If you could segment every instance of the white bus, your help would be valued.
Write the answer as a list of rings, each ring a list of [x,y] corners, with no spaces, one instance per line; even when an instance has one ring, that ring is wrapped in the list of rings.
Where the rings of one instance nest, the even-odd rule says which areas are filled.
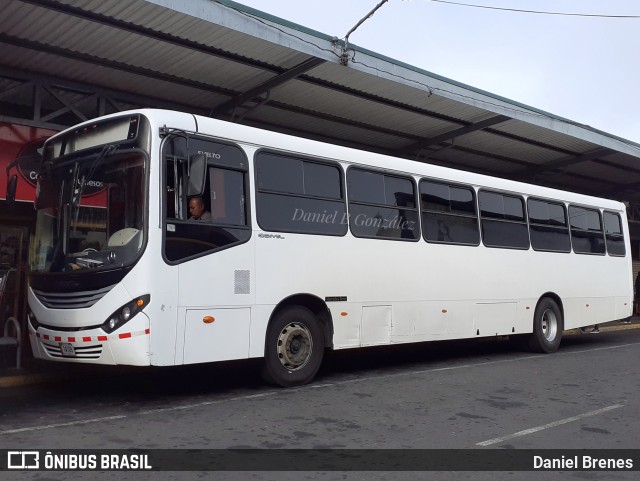
[[[36,229],[30,257],[29,324],[31,347],[36,358],[81,363],[167,366],[264,357],[265,372],[277,385],[290,386],[310,382],[328,349],[492,336],[516,336],[537,352],[557,351],[564,330],[630,317],[633,294],[628,224],[622,203],[345,148],[189,114],[159,110],[141,110],[110,115],[61,132],[46,141],[38,184]],[[204,204],[205,219],[190,219],[188,203],[195,196]]]

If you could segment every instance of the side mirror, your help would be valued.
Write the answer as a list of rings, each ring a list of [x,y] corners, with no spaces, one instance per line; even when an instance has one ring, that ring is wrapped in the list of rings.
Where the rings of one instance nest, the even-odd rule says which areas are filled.
[[[188,186],[187,193],[188,197],[195,196],[200,196],[204,193],[205,182],[206,166],[207,164],[205,154],[196,154],[189,157]]]
[[[7,185],[7,189],[6,196],[7,206],[12,209],[15,203],[18,177],[17,174],[13,174],[8,180]]]

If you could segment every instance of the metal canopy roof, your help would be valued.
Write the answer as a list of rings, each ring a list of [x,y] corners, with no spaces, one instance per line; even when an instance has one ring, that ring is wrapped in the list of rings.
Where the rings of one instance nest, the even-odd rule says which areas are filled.
[[[172,108],[376,152],[600,196],[640,203],[640,145],[413,67],[350,44],[347,65],[341,65],[342,41],[230,1],[194,0],[11,0],[3,2],[4,11],[0,21],[0,121],[12,121],[59,128],[98,115],[140,106]]]

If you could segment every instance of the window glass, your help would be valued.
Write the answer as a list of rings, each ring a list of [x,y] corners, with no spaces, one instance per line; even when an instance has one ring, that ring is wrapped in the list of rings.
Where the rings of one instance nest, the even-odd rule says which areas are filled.
[[[422,181],[420,183],[420,188],[422,207],[423,210],[427,210],[433,212],[451,212],[450,190],[449,186],[445,184]]]
[[[335,166],[320,164],[309,162],[303,162],[304,182],[304,193],[310,196],[314,196],[332,199],[341,199],[342,197],[340,174],[340,170]]]
[[[528,199],[528,209],[529,219],[531,223],[547,225],[563,226],[567,226],[566,216],[564,207],[562,204],[533,199]]]
[[[548,203],[549,213],[549,224],[557,226],[567,226],[566,210],[564,206],[560,204]]]
[[[542,251],[563,252],[571,252],[571,245],[569,231],[566,219],[565,209],[562,204],[530,198],[527,202],[530,227],[531,244],[533,249]]]
[[[481,214],[483,218],[489,218],[504,219],[504,204],[503,200],[504,196],[496,193],[481,191],[479,194],[479,202]]]
[[[486,246],[493,247],[527,249],[529,248],[529,238],[527,225],[523,223],[508,222],[488,219],[482,219],[482,226],[483,242]]]
[[[478,226],[478,221],[476,217],[469,217],[430,213],[423,213],[423,233],[425,239],[429,242],[436,242],[469,245],[478,245],[480,236]]]
[[[522,198],[491,192],[481,191],[479,195],[479,200],[482,217],[489,218],[509,220],[520,221],[524,221],[524,210]]]
[[[412,181],[408,179],[389,176],[384,176],[385,190],[385,205],[387,205],[414,208],[416,207],[415,200],[414,186]]]
[[[622,227],[621,218],[619,214],[610,212],[604,212],[603,218],[604,218],[605,231],[606,235],[606,245],[609,255],[614,256],[625,256],[626,252]]]
[[[563,228],[548,226],[530,224],[530,232],[531,244],[534,250],[542,251],[561,252],[567,253],[571,251],[571,242],[568,228]]]
[[[244,183],[244,174],[241,172],[217,168],[209,168],[210,182],[210,199],[212,222],[216,223],[236,225],[246,225],[246,217]]]
[[[524,208],[523,199],[509,196],[503,196],[504,208],[504,218],[509,220],[520,221],[524,221]]]
[[[420,184],[423,230],[424,239],[429,242],[468,245],[479,245],[480,236],[476,212],[474,191],[471,187],[457,186],[422,180]]]
[[[605,232],[608,234],[613,234],[622,235],[622,229],[621,220],[619,214],[610,212],[604,212],[604,216]]]
[[[357,204],[350,204],[350,225],[352,233],[358,237],[371,237],[404,240],[417,240],[419,237],[419,227],[417,211],[413,210],[397,209]]]
[[[529,249],[529,231],[524,215],[524,202],[522,198],[511,195],[481,190],[479,194],[479,202],[481,213],[481,225],[483,242],[486,246],[493,247],[524,249]]]
[[[571,227],[579,229],[597,232],[602,232],[602,227],[600,219],[600,213],[596,210],[572,206],[570,208],[570,219]]]
[[[247,241],[252,233],[248,225],[246,185],[247,181],[246,175],[247,162],[243,151],[236,146],[206,140],[201,137],[190,137],[188,143],[182,136],[179,142],[167,141],[164,145],[166,194],[164,254],[167,260],[173,262],[184,261]],[[187,186],[189,174],[190,158],[197,154],[204,154],[207,162],[204,191],[201,196],[187,197]]]
[[[347,174],[349,189],[349,224],[352,232],[355,236],[403,240],[419,240],[420,231],[415,196],[414,184],[410,179],[352,168],[348,170]]]
[[[581,254],[593,254],[604,255],[606,251],[604,234],[600,217],[600,212],[594,209],[589,209],[573,206],[569,206],[569,216],[571,228],[571,233],[572,245],[574,252]]]
[[[475,197],[472,188],[464,188],[452,186],[449,188],[451,199],[451,213],[469,214],[475,216],[476,216],[476,212]]]
[[[306,160],[286,157],[266,152],[259,152],[255,158],[258,182],[257,209],[258,222],[262,230],[327,235],[345,235],[348,229],[345,203],[343,199],[343,192],[341,171],[336,165],[324,164]],[[286,170],[287,166],[294,170],[292,176]]]
[[[296,159],[262,152],[257,155],[256,165],[258,185],[258,189],[285,193],[300,194],[304,194],[304,182],[303,161]]]
[[[380,173],[364,171],[359,169],[349,169],[347,173],[349,193],[349,202],[358,202],[382,205],[386,204],[384,180],[384,176]]]

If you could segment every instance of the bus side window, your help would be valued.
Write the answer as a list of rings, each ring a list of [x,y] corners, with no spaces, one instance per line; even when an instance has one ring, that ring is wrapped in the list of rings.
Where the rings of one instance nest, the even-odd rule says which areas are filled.
[[[347,173],[349,208],[349,224],[352,234],[357,237],[412,241],[419,241],[420,231],[414,181],[410,178],[352,167],[348,169]]]
[[[603,227],[599,210],[586,208],[570,205],[569,212],[573,251],[579,254],[591,254],[604,255],[606,252]]]
[[[518,249],[529,249],[530,244],[527,223],[525,216],[524,201],[522,197],[503,193],[480,190],[479,195],[479,202],[481,217],[481,226],[484,244],[489,247],[511,248]]]
[[[604,211],[604,220],[606,240],[606,245],[609,255],[614,256],[619,256],[624,257],[626,253],[622,228],[621,218],[618,213]]]
[[[571,252],[571,244],[565,206],[561,203],[548,201],[540,199],[529,198],[527,201],[529,220],[531,241],[533,249],[539,251],[560,252],[567,253]]]
[[[420,191],[424,238],[427,242],[479,246],[480,240],[474,188],[469,186],[453,185],[429,181],[422,179],[419,186]]]
[[[189,201],[193,202],[193,197],[187,198],[187,157],[181,158],[166,156],[165,186],[166,190],[166,220],[164,254],[169,262],[179,262],[188,260],[245,242],[250,239],[251,233],[248,224],[246,197],[247,165],[245,153],[237,146],[215,142],[196,137],[189,137],[189,153],[205,154],[207,161],[204,191],[200,197],[208,214],[197,222],[190,220]]]

